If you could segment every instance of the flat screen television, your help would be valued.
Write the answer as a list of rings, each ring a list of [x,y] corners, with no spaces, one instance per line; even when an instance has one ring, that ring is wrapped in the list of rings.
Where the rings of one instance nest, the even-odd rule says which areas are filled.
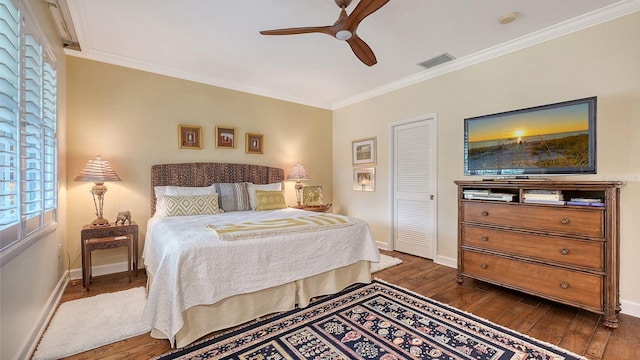
[[[508,177],[526,177],[530,175],[553,175],[592,174],[596,173],[596,114],[597,96],[568,101],[464,119],[464,169],[465,175]]]

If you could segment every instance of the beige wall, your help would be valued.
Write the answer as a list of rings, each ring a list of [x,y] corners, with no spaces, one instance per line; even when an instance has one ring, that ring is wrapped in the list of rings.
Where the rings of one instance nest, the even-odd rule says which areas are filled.
[[[369,222],[377,242],[391,248],[391,229],[389,175],[389,123],[436,113],[437,117],[438,148],[437,201],[438,220],[437,224],[438,260],[445,263],[454,263],[457,255],[457,212],[455,179],[463,179],[463,118],[598,95],[597,137],[598,141],[598,175],[564,178],[574,180],[623,180],[627,182],[622,191],[621,218],[621,294],[624,309],[640,314],[640,284],[636,276],[640,271],[640,263],[636,258],[640,251],[638,214],[640,209],[640,88],[640,12],[631,15],[432,79],[335,111],[333,137],[334,207],[344,213],[362,218]],[[352,167],[349,155],[352,140],[377,135],[378,143],[377,185],[374,193],[352,191]]]
[[[34,333],[45,319],[50,296],[61,286],[60,280],[64,270],[64,247],[66,242],[66,145],[66,111],[65,56],[62,50],[62,43],[58,36],[53,23],[50,19],[46,2],[42,1],[29,2],[33,13],[41,28],[45,32],[56,60],[59,83],[58,116],[59,185],[58,218],[59,225],[55,231],[37,242],[2,267],[0,271],[0,359],[24,358],[26,349],[30,344]],[[63,248],[59,250],[59,243]]]
[[[87,160],[98,154],[111,163],[123,181],[106,183],[108,190],[105,196],[104,216],[113,222],[118,211],[131,210],[133,219],[141,226],[141,255],[146,224],[150,214],[150,168],[152,164],[201,161],[259,164],[284,168],[286,174],[297,161],[304,166],[311,178],[305,185],[322,185],[326,202],[331,202],[332,186],[332,120],[330,111],[281,101],[74,57],[68,57],[68,109],[69,113],[68,146],[68,248],[73,262],[72,269],[80,269],[80,228],[95,218],[90,190],[93,184],[72,181]],[[203,132],[203,149],[178,149],[178,124],[202,126]],[[215,126],[235,127],[237,143],[235,149],[219,149],[215,147]],[[126,262],[125,249],[94,252],[94,266]],[[245,154],[245,132],[264,134],[264,155]],[[286,182],[287,203],[295,205],[295,193],[292,183]]]

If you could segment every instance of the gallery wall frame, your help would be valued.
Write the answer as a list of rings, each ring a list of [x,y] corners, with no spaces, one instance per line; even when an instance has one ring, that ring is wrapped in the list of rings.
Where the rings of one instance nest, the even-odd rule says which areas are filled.
[[[250,133],[246,133],[246,150],[245,152],[249,154],[264,154],[264,135],[260,134]]]
[[[357,191],[375,191],[375,168],[371,167],[372,168],[354,168],[353,179],[353,189]]]
[[[376,164],[376,147],[377,137],[371,137],[352,141],[352,161],[354,166],[367,165],[372,165]]]
[[[179,126],[179,149],[202,149],[202,126],[185,125],[181,124]]]
[[[216,148],[222,148],[233,149],[236,147],[235,128],[226,126],[216,126],[215,134],[216,138]]]

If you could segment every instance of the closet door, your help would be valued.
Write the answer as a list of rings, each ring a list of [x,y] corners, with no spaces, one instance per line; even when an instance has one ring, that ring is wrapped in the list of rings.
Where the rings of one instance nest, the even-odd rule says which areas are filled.
[[[393,126],[393,184],[394,250],[432,259],[436,253],[436,203],[435,199],[437,175],[435,161],[436,157],[435,120],[434,115],[418,120],[405,122]]]

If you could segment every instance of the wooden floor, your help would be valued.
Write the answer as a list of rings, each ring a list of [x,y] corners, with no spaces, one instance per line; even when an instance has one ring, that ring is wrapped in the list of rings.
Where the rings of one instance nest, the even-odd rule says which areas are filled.
[[[456,282],[456,270],[451,268],[435,264],[432,261],[401,253],[383,251],[383,253],[403,259],[403,264],[375,273],[373,276],[458,308],[533,337],[559,346],[591,359],[621,360],[626,359],[640,359],[640,319],[623,314],[619,315],[619,329],[609,330],[600,324],[601,319],[600,315],[540,299],[467,278],[462,286]],[[148,334],[132,338],[67,358],[68,359],[147,359],[164,353],[170,350],[168,341],[152,339]],[[141,273],[130,285],[126,273],[116,274],[95,278],[88,293],[84,291],[80,281],[70,284],[65,291],[62,302],[106,292],[118,291],[145,285],[146,277]]]

